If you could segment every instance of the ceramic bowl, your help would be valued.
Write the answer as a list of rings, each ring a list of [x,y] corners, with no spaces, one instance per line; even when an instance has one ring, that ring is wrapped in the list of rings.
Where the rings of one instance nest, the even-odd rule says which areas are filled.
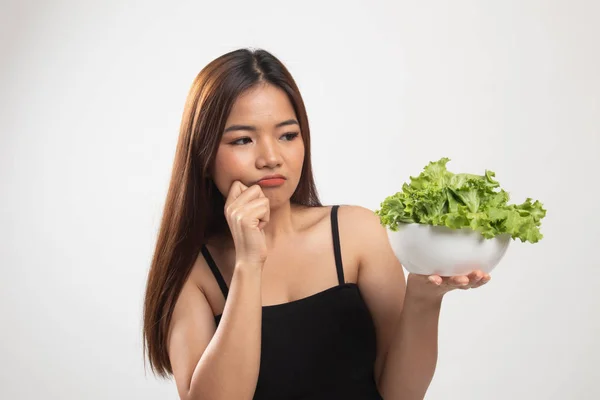
[[[388,228],[388,236],[393,250],[400,262],[407,271],[417,274],[447,276],[466,275],[476,269],[489,273],[494,269],[506,253],[511,237],[507,234],[500,235],[490,239],[486,239],[479,233],[469,228],[453,229],[443,226],[436,226],[410,223],[412,224],[400,224],[398,231],[394,232]]]

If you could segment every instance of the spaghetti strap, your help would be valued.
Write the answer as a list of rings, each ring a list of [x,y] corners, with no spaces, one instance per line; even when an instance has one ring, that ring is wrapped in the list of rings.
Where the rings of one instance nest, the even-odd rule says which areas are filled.
[[[223,294],[226,300],[228,293],[228,288],[226,283],[216,264],[209,251],[206,245],[202,245],[201,251],[207,263],[216,279]]]
[[[331,212],[331,223],[334,252],[336,267],[338,278],[339,284],[342,285],[345,283],[341,253],[341,249],[339,233],[338,220],[338,213],[339,205],[333,205]]]

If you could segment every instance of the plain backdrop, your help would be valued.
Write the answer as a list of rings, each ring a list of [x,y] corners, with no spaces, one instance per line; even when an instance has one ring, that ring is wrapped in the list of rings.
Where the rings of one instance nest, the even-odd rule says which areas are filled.
[[[491,169],[516,203],[528,197],[541,200],[548,211],[542,227],[545,238],[535,245],[513,242],[490,283],[481,289],[448,293],[441,309],[438,367],[426,399],[496,400],[591,400],[600,398],[600,352],[599,237],[600,74],[600,2],[592,0],[318,1],[184,2],[128,1],[2,1],[0,16],[0,399],[177,399],[174,382],[156,379],[143,365],[141,323],[143,291],[166,193],[185,98],[194,77],[212,59],[241,46],[269,49],[286,64],[297,81],[306,102],[312,133],[315,176],[323,203],[357,204],[375,210],[386,196],[397,192],[410,175],[417,175],[428,162],[447,155],[451,171],[479,173]]]

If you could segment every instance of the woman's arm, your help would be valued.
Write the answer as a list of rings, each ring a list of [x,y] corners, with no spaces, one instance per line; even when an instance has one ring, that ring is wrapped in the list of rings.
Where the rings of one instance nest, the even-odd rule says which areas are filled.
[[[217,329],[211,309],[205,296],[190,278],[185,284],[175,306],[168,343],[168,349],[178,392],[181,400],[212,399],[252,399],[258,378],[261,346],[261,267],[236,266],[222,318]]]
[[[436,368],[438,352],[438,326],[442,297],[435,300],[421,299],[411,291],[411,276],[409,276],[404,304],[398,327],[393,336],[379,382],[379,388],[385,399],[419,400],[423,399],[432,380]]]
[[[437,360],[437,346],[438,324],[441,301],[429,301],[421,299],[411,291],[411,276],[406,280],[403,269],[392,249],[385,228],[381,225],[378,217],[370,210],[360,207],[343,207],[345,215],[340,214],[340,224],[348,227],[348,235],[353,246],[360,249],[359,259],[360,261],[358,283],[362,294],[373,317],[377,335],[377,356],[375,368],[375,376],[381,395],[387,400],[404,400],[423,399],[433,377]]]

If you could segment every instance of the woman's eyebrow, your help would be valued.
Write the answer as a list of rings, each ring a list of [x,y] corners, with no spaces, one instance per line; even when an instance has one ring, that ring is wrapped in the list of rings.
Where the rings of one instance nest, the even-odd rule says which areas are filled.
[[[253,132],[257,131],[257,127],[250,125],[231,125],[224,130],[224,133],[241,130],[244,131],[253,131]],[[295,125],[299,125],[299,124],[296,119],[289,119],[287,120],[279,123],[275,125],[275,128],[279,128],[284,126]]]

